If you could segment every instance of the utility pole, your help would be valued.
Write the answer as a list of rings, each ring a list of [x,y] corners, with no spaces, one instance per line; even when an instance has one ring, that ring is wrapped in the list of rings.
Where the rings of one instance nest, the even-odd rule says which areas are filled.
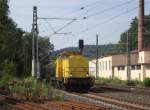
[[[130,84],[131,76],[131,60],[130,47],[130,41],[129,32],[127,32],[127,76],[128,84]]]
[[[26,42],[25,38],[26,34],[25,33],[22,35],[23,37],[22,41],[23,39],[23,50],[24,62],[23,74],[25,75],[26,71],[27,63],[27,58],[26,53],[27,55],[26,51],[27,53],[26,49],[25,45],[26,47]]]
[[[96,78],[98,78],[99,69],[98,66],[98,33],[96,36]]]
[[[36,28],[37,26],[36,31],[36,35],[37,39],[36,40],[36,53],[37,51],[36,56],[36,63],[37,61],[36,65],[37,79],[40,79],[41,75],[40,74],[40,68],[39,55],[39,41],[38,43],[39,39],[38,34],[39,33],[38,29],[38,25],[37,20],[38,20],[37,13],[37,7],[36,9]]]
[[[138,25],[138,51],[139,51],[143,50],[144,46],[144,0],[139,0],[139,12]]]
[[[38,36],[37,34],[37,47],[36,45],[37,49],[37,79],[39,79],[41,77],[40,72],[40,68],[39,55],[39,47],[38,43],[39,45],[38,39],[39,41]]]
[[[38,75],[38,69],[39,71],[38,67],[39,69],[38,63],[39,63],[38,60],[39,62],[38,55],[38,31],[37,18],[37,8],[35,5],[33,8],[33,18],[32,31],[33,36],[32,41],[32,77],[36,77],[36,71],[37,73],[37,77]],[[37,54],[36,57],[37,55],[37,66],[35,60],[35,35],[37,38]],[[34,68],[36,67],[36,65],[37,67],[38,68]],[[35,70],[37,69],[37,71]]]

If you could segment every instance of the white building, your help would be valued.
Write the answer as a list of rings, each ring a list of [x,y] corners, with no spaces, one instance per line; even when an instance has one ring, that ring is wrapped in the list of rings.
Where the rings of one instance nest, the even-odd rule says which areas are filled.
[[[150,49],[145,50],[147,48],[145,43],[144,42],[144,33],[145,35],[144,28],[144,0],[139,0],[139,9],[138,26],[138,34],[137,38],[138,44],[138,52],[132,52],[131,55],[131,65],[129,70],[131,71],[129,76],[130,76],[130,79],[134,80],[136,80],[134,79],[143,81],[146,77],[150,77]],[[128,76],[127,78],[127,54],[119,54],[117,55],[111,55],[102,57],[98,59],[98,66],[99,64],[98,71],[98,76],[101,77],[108,78],[112,78],[116,77],[123,80],[127,80]],[[90,75],[95,76],[96,72],[91,71],[91,69],[95,68],[96,66],[95,60],[91,61],[90,61],[89,65],[90,69],[89,68]],[[128,31],[127,35],[129,39],[130,33],[129,31]],[[126,40],[129,41],[130,39]],[[129,43],[130,42],[126,43],[129,44]]]
[[[127,80],[127,54],[119,54],[117,55],[111,55],[102,57],[98,59],[98,76],[104,78],[110,78],[108,79],[114,78],[118,78],[122,80]],[[150,77],[150,51],[143,51],[139,52],[132,52],[131,55],[131,63],[130,70],[131,72],[130,76],[131,80],[139,80],[143,81],[144,78],[149,77]],[[96,60],[93,60],[89,62],[89,71],[90,75],[96,77]]]

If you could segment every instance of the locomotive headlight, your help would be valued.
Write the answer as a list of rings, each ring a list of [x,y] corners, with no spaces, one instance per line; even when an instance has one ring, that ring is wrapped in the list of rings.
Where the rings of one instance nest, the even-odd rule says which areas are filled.
[[[86,75],[87,76],[89,76],[88,72]]]
[[[72,73],[70,73],[71,78],[72,77]]]

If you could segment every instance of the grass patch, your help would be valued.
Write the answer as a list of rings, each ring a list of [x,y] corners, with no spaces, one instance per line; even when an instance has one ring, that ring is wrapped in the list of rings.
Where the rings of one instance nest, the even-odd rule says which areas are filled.
[[[145,78],[143,82],[144,86],[146,87],[150,87],[150,78]]]
[[[97,84],[107,84],[111,83],[111,80],[106,78],[97,78],[95,82]]]
[[[52,93],[52,100],[61,101],[65,100],[64,99],[64,93],[60,92],[62,91],[57,90],[53,90]]]
[[[26,100],[32,100],[34,101],[42,99],[47,99],[60,101],[64,100],[64,95],[61,91],[53,89],[53,87],[48,83],[44,80],[40,80],[40,81],[35,79],[31,77],[28,77],[24,79],[18,79],[11,75],[7,74],[0,76],[0,87],[6,88],[11,94],[13,96],[17,98],[22,98]]]
[[[8,87],[9,83],[10,82],[15,79],[16,80],[17,80],[13,75],[5,74],[4,74],[0,76],[0,87]]]
[[[47,99],[54,100],[61,100],[65,99],[63,97],[64,95],[58,91],[54,90],[53,87],[51,87],[48,83],[47,84],[45,80],[40,80],[42,81],[36,80],[35,79],[28,77],[30,78],[27,78],[21,81],[16,82],[14,85],[9,87],[11,92],[14,96],[18,95],[20,96],[24,96],[21,98],[26,98],[24,99],[34,101]]]
[[[137,86],[143,86],[143,83],[145,83],[137,80],[131,80],[130,82],[123,80],[121,80],[117,78],[111,79],[103,78],[100,78],[96,79],[95,83],[98,84],[107,84],[120,85],[124,85]]]
[[[48,89],[47,85],[43,82],[39,82],[33,79],[33,80],[26,79],[22,81],[17,81],[16,83],[9,87],[11,92],[14,96],[18,95],[18,96],[26,98],[27,100],[31,100],[35,99],[39,100],[37,99],[45,99],[48,95]]]

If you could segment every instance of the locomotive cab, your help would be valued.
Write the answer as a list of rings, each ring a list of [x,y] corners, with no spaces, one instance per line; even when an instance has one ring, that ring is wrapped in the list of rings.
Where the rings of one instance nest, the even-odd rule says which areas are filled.
[[[90,88],[94,83],[94,78],[89,76],[89,67],[88,63],[89,63],[88,59],[80,54],[81,53],[75,52],[64,52],[64,53],[60,55],[60,56],[56,61],[56,79],[66,87],[64,88],[71,89],[77,89],[75,90],[80,89],[78,90],[83,89],[89,90]]]

